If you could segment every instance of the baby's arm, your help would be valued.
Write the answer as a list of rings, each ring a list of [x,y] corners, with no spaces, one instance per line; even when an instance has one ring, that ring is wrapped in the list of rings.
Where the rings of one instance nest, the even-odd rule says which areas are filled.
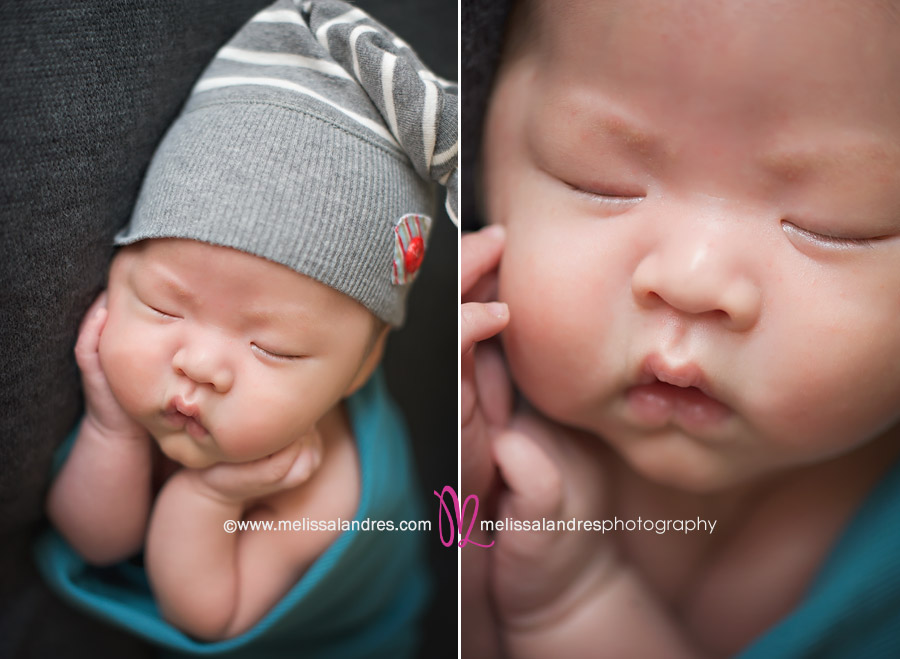
[[[81,371],[87,411],[71,451],[62,469],[53,482],[47,501],[47,514],[55,526],[80,555],[92,564],[111,564],[136,553],[143,544],[151,500],[152,445],[147,432],[126,415],[114,398],[102,369],[97,351],[101,333],[107,318],[104,293],[90,308],[82,324],[75,350],[76,359]]]
[[[501,624],[505,655],[517,658],[556,656],[618,656],[688,658],[702,655],[635,570],[620,558],[612,536],[593,531],[528,531],[499,532],[495,548],[493,582]],[[605,475],[608,449],[594,437],[563,429],[533,415],[516,418],[511,429],[497,438],[492,447],[506,487],[501,497],[499,519],[536,520],[600,520],[607,517],[609,509]]]
[[[674,659],[695,659],[704,655],[691,641],[683,630],[661,606],[657,599],[646,587],[639,575],[625,567],[620,567],[609,574],[601,575],[584,575],[591,585],[582,596],[574,599],[562,614],[544,624],[527,623],[518,628],[507,628],[505,638],[508,656],[520,659],[553,656],[664,657]]]
[[[332,534],[253,531],[226,532],[224,525],[229,520],[240,522],[256,500],[268,494],[294,488],[311,477],[321,459],[321,445],[317,434],[313,434],[266,458],[245,464],[218,464],[203,470],[183,469],[171,477],[157,498],[150,524],[145,557],[150,581],[164,618],[185,632],[203,640],[214,641],[238,635],[253,626],[287,591],[333,539]],[[303,501],[320,498],[322,469],[302,489]],[[258,506],[249,517],[254,520],[278,522],[275,510]],[[298,519],[296,510],[284,518]],[[190,588],[185,585],[185,575],[190,575]],[[342,494],[330,497],[337,502]]]

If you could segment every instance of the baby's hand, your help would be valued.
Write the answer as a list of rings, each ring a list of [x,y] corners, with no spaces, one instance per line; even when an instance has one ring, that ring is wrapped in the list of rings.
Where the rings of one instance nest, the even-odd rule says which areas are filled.
[[[486,341],[504,329],[509,318],[505,303],[488,302],[497,298],[496,271],[503,249],[504,235],[502,227],[494,226],[462,238],[462,262],[461,285],[463,301],[460,312],[461,342],[461,445],[462,495],[478,495],[481,504],[479,514],[482,519],[492,516],[492,502],[489,497],[499,483],[496,470],[490,454],[490,437],[509,423],[511,408],[511,387],[499,347]],[[463,637],[463,654],[482,657],[498,656],[500,652],[498,631],[489,594],[489,562],[492,549],[482,550],[473,546],[462,553],[462,623],[467,632]],[[473,542],[484,544],[489,542],[487,535],[476,526],[470,538]]]
[[[92,425],[103,436],[110,438],[147,438],[147,432],[122,409],[113,394],[101,365],[98,351],[101,335],[109,315],[106,306],[106,291],[97,298],[87,312],[80,328],[74,352],[81,374],[86,406],[85,424]]]
[[[530,413],[515,419],[510,429],[500,434],[491,445],[505,486],[499,498],[497,519],[532,523],[540,520],[585,521],[602,520],[608,512],[604,458],[606,447],[596,438],[555,424]],[[617,568],[617,553],[610,536],[605,537],[593,530],[505,530],[496,534],[491,577],[494,598],[500,620],[507,637],[522,632],[530,633],[553,624],[578,608],[582,598]]]
[[[505,427],[509,422],[511,407],[511,386],[500,351],[494,345],[484,343],[476,348],[477,344],[493,337],[503,330],[509,322],[508,310],[505,304],[493,301],[497,298],[496,271],[503,249],[504,234],[502,227],[496,225],[466,236],[462,240],[461,294],[463,303],[460,310],[461,342],[461,368],[462,482],[464,495],[475,494],[482,498],[490,491],[496,479],[489,446],[491,430]]]
[[[303,437],[271,455],[246,463],[218,463],[207,468],[198,470],[183,470],[185,476],[193,479],[196,486],[206,495],[229,504],[241,504],[277,492],[295,487],[308,480],[321,464],[323,449],[319,433],[315,429]]]

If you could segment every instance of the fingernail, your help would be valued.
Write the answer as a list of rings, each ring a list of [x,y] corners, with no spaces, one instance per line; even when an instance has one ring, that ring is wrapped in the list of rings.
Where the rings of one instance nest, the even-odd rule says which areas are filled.
[[[499,319],[505,319],[508,315],[508,304],[501,302],[491,302],[484,305],[489,314]]]
[[[502,225],[498,224],[493,224],[481,230],[481,233],[495,238],[501,238],[505,236],[505,229]]]

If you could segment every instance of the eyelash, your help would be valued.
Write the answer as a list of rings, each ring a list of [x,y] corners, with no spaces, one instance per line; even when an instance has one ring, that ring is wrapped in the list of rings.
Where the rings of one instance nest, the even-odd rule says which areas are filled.
[[[782,220],[782,226],[788,233],[793,232],[806,240],[826,248],[841,248],[845,249],[857,247],[871,247],[875,239],[839,237],[812,231],[801,227],[793,223],[786,220]]]
[[[833,236],[805,229],[784,219],[782,223],[783,228],[794,232],[806,240],[826,248],[839,248],[846,249],[859,247],[870,248],[878,238],[853,238]],[[616,195],[600,193],[584,189],[576,185],[560,179],[570,190],[595,202],[620,207],[624,207],[635,204],[644,199],[642,195]]]
[[[290,362],[303,358],[299,355],[286,355],[269,351],[254,343],[252,343],[250,348],[267,358],[278,361]],[[151,305],[145,303],[148,308],[161,317],[168,319],[180,319],[180,317],[161,310]]]
[[[273,359],[279,361],[289,362],[298,360],[302,358],[302,355],[286,355],[269,351],[254,343],[251,343],[251,349],[267,358]]]
[[[151,305],[147,304],[146,306],[161,317],[169,319],[180,319],[180,317],[173,314],[168,313]]]
[[[604,194],[584,189],[570,183],[564,182],[573,192],[586,197],[594,202],[618,206],[626,206],[636,204],[645,198],[641,195],[626,195]]]
[[[801,227],[784,219],[781,225],[789,231],[793,231],[805,239],[825,248],[841,248],[845,249],[859,247],[869,248],[876,239],[839,237],[812,231]],[[567,182],[563,181],[565,185],[578,194],[587,197],[592,201],[622,207],[640,202],[645,197],[641,196],[611,195],[589,191]]]

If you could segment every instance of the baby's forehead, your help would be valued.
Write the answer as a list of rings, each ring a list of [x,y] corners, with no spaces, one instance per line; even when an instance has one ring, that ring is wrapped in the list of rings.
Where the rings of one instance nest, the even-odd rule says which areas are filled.
[[[154,289],[185,301],[218,300],[223,308],[232,308],[245,313],[271,317],[290,316],[311,322],[317,317],[342,317],[347,314],[372,315],[365,307],[345,294],[304,274],[260,256],[229,247],[194,240],[165,238],[145,240],[119,250],[114,261],[112,274],[126,280],[129,285]]]
[[[820,16],[826,20],[845,24],[856,19],[879,24],[890,23],[886,27],[900,27],[900,3],[896,0],[770,0],[766,2],[746,2],[738,0],[693,0],[687,3],[664,0],[548,0],[513,0],[509,30],[542,30],[558,24],[573,30],[582,25],[594,30],[599,27],[613,28],[632,19],[647,23],[689,23],[698,28],[722,25],[729,21],[736,25],[779,23],[788,20]]]
[[[896,138],[900,129],[900,20],[884,20],[887,4],[876,0],[854,3],[836,0],[753,3],[700,0],[689,3],[673,3],[660,0],[578,0],[562,3],[526,0],[513,17],[506,58],[500,76],[522,60],[529,66],[535,103],[578,96],[589,106],[593,94],[599,106],[612,98],[664,132],[669,123],[715,128],[732,121],[732,127],[744,135],[755,129],[762,140],[787,131],[809,141],[834,130],[866,129],[878,140]]]
[[[896,54],[900,33],[900,3],[895,0],[776,0],[765,2],[747,2],[732,0],[693,0],[689,2],[672,2],[665,0],[520,0],[515,3],[507,34],[507,42],[516,44],[529,53],[539,51],[550,57],[560,55],[562,45],[576,47],[586,56],[600,52],[637,52],[649,49],[665,51],[669,57],[667,68],[677,68],[685,53],[700,52],[714,56],[705,61],[708,71],[717,71],[734,56],[755,54],[762,65],[774,60],[776,71],[798,63],[779,59],[786,53],[800,51],[809,54],[806,64],[815,65],[825,51],[877,59]]]

